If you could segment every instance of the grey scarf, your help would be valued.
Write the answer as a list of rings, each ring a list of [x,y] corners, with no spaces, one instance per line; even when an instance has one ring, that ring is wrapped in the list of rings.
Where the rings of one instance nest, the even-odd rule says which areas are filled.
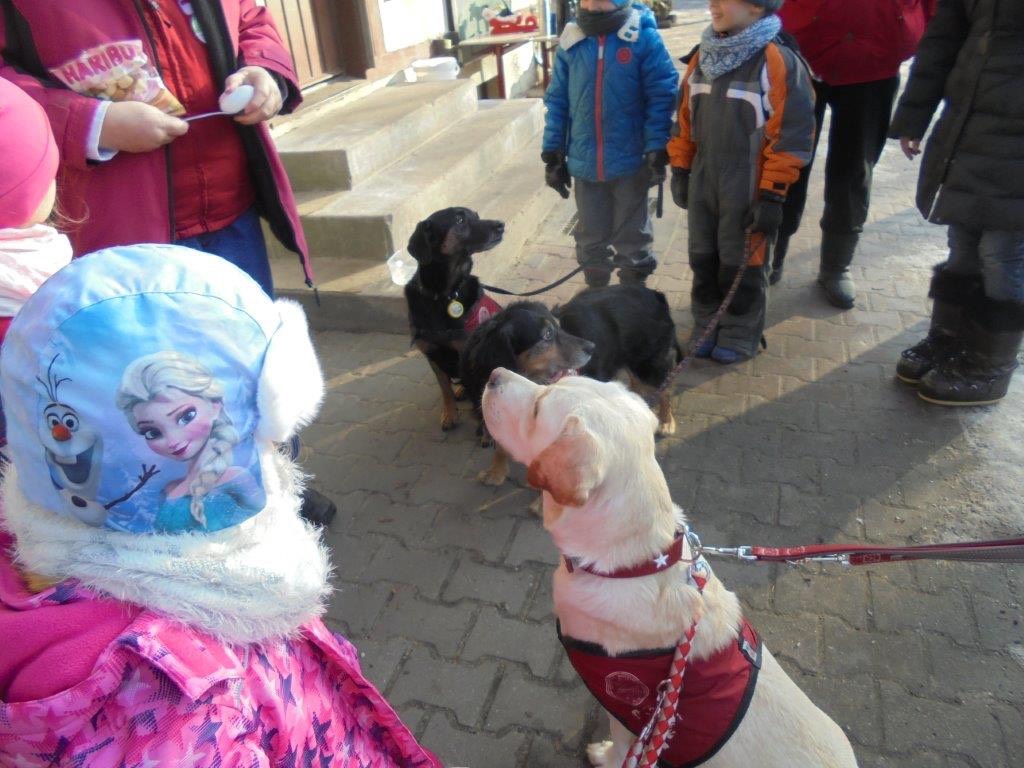
[[[593,12],[580,8],[577,13],[576,20],[583,33],[588,36],[595,36],[615,32],[625,24],[631,14],[631,8],[628,3],[622,7],[608,12]]]
[[[699,56],[699,66],[704,76],[711,80],[736,69],[762,49],[781,32],[781,21],[777,15],[773,14],[761,19],[735,35],[721,36],[710,26],[702,34]]]

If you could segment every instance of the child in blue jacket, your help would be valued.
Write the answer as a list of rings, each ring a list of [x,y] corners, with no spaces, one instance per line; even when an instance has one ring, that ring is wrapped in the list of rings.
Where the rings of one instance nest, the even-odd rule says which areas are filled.
[[[653,235],[648,206],[648,187],[665,180],[666,152],[677,95],[677,72],[657,30],[654,16],[644,5],[626,0],[582,0],[576,20],[567,24],[560,38],[552,80],[545,97],[546,113],[542,158],[546,166],[545,182],[567,199],[572,178],[576,180],[575,195],[579,218],[575,233],[578,263],[588,265],[584,272],[588,286],[608,285],[612,269],[618,266],[620,282],[642,284],[658,265],[652,250]]]

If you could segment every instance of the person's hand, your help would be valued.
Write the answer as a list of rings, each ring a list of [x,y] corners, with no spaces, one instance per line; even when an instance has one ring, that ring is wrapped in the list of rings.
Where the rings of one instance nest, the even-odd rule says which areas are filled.
[[[236,122],[245,125],[253,125],[271,119],[279,113],[283,105],[283,97],[276,81],[264,68],[256,66],[244,66],[226,79],[224,93],[230,93],[243,84],[251,85],[254,90],[254,95],[242,112],[235,116]]]
[[[541,158],[545,165],[545,183],[560,194],[563,199],[568,199],[571,185],[571,179],[564,154],[556,151],[546,151],[541,153]]]
[[[666,167],[669,161],[668,155],[666,150],[656,150],[645,153],[645,163],[649,171],[649,183],[652,187],[662,183],[666,180]]]
[[[111,102],[104,117],[99,138],[99,147],[103,149],[139,153],[148,152],[162,147],[188,131],[188,123],[176,117],[166,114],[156,107],[146,103],[135,101]]]
[[[688,169],[673,167],[670,188],[674,203],[679,207],[685,210],[688,206],[688,188],[690,176],[690,170]]]
[[[769,238],[773,237],[778,231],[782,223],[784,197],[768,192],[763,192],[748,214],[746,223],[747,227],[746,231],[751,234],[758,233],[762,234]]]
[[[921,140],[907,137],[901,137],[899,138],[901,149],[908,160],[913,160],[913,158],[921,153],[920,146]]]

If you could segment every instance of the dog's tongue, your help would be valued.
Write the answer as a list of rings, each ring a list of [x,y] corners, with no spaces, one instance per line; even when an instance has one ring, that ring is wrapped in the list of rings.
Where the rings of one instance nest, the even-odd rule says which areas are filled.
[[[556,373],[554,377],[551,380],[551,384],[553,384],[568,376],[573,376],[578,375],[577,369],[566,369]]]

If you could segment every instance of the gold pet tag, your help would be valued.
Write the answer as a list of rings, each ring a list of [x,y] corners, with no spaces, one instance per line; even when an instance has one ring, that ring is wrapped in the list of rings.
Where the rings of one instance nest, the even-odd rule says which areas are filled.
[[[463,304],[456,299],[450,301],[447,307],[447,314],[454,319],[459,319],[464,315],[465,309]]]

